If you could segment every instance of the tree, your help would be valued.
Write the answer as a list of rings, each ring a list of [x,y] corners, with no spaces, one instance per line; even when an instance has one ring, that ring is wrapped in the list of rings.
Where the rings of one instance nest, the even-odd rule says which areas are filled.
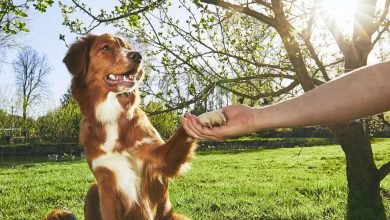
[[[179,115],[177,112],[173,111],[172,112],[168,112],[156,115],[153,115],[149,117],[150,120],[161,136],[163,138],[167,140],[174,133],[178,126],[179,122]],[[151,112],[157,111],[163,109],[164,109],[164,107],[161,103],[152,101],[151,102],[150,101],[146,107],[145,105],[145,110]]]
[[[41,140],[39,141],[50,142],[56,142],[58,143],[69,142],[73,143],[78,141],[79,127],[81,118],[81,114],[80,110],[78,106],[72,98],[69,102],[63,104],[57,109],[37,119],[36,123],[37,125],[37,135]]]
[[[0,119],[0,127],[3,131],[1,132],[3,137],[5,143],[9,143],[13,137],[19,134],[20,136],[20,129],[22,126],[22,120],[20,116],[16,116],[21,114],[21,102],[20,97],[17,96],[13,88],[14,86],[9,85],[7,86],[0,86],[0,108],[3,113]]]
[[[28,109],[31,105],[39,100],[46,92],[46,76],[50,73],[51,69],[48,64],[47,59],[45,55],[40,55],[37,51],[30,47],[27,47],[22,49],[18,52],[17,56],[13,63],[13,67],[16,79],[16,82],[18,90],[21,93],[23,101],[22,106],[22,112],[23,120],[26,121]]]
[[[21,31],[25,32],[29,31],[24,20],[28,17],[27,12],[33,5],[34,9],[42,13],[46,12],[47,8],[52,6],[54,2],[53,0],[26,0],[16,3],[11,0],[1,0],[0,7],[0,30],[7,34],[16,34]]]
[[[231,97],[236,96],[240,102],[248,99],[258,102],[262,99],[281,99],[311,90],[316,86],[341,74],[366,65],[369,54],[383,42],[388,41],[389,17],[389,0],[383,2],[371,0],[357,0],[352,32],[348,34],[342,31],[338,25],[338,21],[331,16],[324,6],[325,1],[292,1],[270,0],[242,1],[203,0],[194,2],[198,7],[198,11],[194,11],[194,6],[185,1],[180,1],[178,8],[188,11],[189,19],[178,18],[169,13],[172,6],[168,3],[161,6],[157,12],[143,13],[142,19],[138,18],[138,26],[130,26],[121,19],[110,20],[111,17],[130,19],[125,12],[115,11],[100,14],[99,23],[113,23],[130,35],[143,37],[155,49],[147,52],[149,56],[159,57],[160,63],[153,66],[153,71],[161,74],[161,80],[154,80],[154,85],[148,88],[160,88],[157,93],[149,90],[149,94],[163,101],[168,108],[160,112],[180,109],[210,97],[219,90]],[[380,182],[390,171],[390,162],[378,168],[375,163],[369,139],[361,122],[353,122],[345,124],[329,126],[337,138],[346,156],[348,188],[348,219],[386,219],[380,193]],[[84,5],[76,4],[75,8],[85,11],[91,11]],[[123,1],[119,7],[129,5],[133,1]],[[96,16],[90,16],[96,23]]]
[[[61,106],[45,115],[40,117],[36,120],[37,134],[38,141],[43,142],[53,142],[60,143],[69,142],[73,143],[78,142],[79,131],[79,127],[81,119],[81,113],[79,107],[72,97],[70,89],[68,89],[62,97],[61,100]]]

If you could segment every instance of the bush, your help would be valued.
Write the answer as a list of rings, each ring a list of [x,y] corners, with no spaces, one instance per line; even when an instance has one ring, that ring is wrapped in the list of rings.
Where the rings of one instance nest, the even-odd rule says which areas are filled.
[[[78,142],[79,126],[81,118],[81,113],[79,107],[73,100],[65,105],[51,112],[44,116],[37,119],[36,123],[37,127],[37,131],[36,136],[38,142],[52,142],[56,143],[61,142]]]
[[[156,129],[160,134],[163,139],[168,139],[176,130],[179,125],[179,114],[175,111],[171,112],[163,113],[160,114],[148,116],[151,122]],[[158,111],[163,109],[163,105],[160,103],[151,101],[146,107],[148,111],[153,112]]]

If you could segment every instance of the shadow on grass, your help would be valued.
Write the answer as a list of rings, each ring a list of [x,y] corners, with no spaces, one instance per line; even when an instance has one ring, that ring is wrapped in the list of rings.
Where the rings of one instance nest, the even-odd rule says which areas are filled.
[[[0,156],[0,167],[3,168],[13,167],[18,166],[22,166],[26,168],[35,166],[35,164],[47,163],[51,163],[55,164],[62,163],[66,164],[67,163],[78,162],[84,160],[79,157],[77,157],[73,160],[65,160],[49,161],[48,156],[46,155],[29,155],[9,156],[2,156],[4,155]]]
[[[196,151],[196,154],[199,155],[234,155],[242,153],[255,152],[261,152],[267,150],[267,151],[272,150],[277,150],[275,149],[268,149],[262,148],[260,149],[256,149],[232,150],[200,150]]]

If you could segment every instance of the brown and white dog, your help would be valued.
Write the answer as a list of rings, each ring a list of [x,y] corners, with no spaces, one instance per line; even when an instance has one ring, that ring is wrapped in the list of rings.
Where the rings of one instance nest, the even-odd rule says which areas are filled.
[[[72,76],[71,90],[74,98],[80,106],[83,117],[80,127],[80,142],[84,147],[89,167],[96,178],[96,183],[92,184],[87,194],[84,210],[85,220],[116,220],[129,219],[140,220],[187,219],[186,217],[174,213],[169,199],[168,188],[169,179],[176,176],[192,155],[196,141],[188,136],[182,127],[165,143],[139,106],[138,87],[142,80],[144,75],[141,64],[142,56],[121,38],[108,34],[98,35],[89,35],[72,44],[63,60]],[[223,124],[226,120],[222,112],[209,112],[200,116],[204,124]],[[52,215],[59,214],[54,211]]]

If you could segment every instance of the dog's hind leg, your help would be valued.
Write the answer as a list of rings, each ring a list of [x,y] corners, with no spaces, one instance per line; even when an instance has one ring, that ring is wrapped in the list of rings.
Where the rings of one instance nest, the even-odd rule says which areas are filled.
[[[189,218],[183,215],[177,214],[178,213],[173,213],[169,215],[164,217],[163,220],[190,220]]]
[[[183,215],[182,215],[175,213],[171,208],[169,211],[165,213],[161,216],[157,215],[156,218],[156,219],[161,220],[190,220],[189,218]]]

